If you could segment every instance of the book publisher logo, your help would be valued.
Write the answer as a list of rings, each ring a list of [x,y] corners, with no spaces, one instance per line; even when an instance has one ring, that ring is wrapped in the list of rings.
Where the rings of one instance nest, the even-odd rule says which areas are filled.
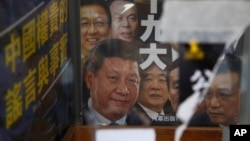
[[[230,141],[249,141],[250,133],[250,125],[230,125]]]

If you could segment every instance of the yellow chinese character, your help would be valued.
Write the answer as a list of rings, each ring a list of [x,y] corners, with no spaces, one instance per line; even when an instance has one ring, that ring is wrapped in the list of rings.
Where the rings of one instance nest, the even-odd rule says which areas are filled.
[[[35,81],[36,83],[35,79],[36,69],[32,69],[34,70],[29,70],[29,72],[27,76],[25,77],[23,82],[25,90],[25,109],[28,109],[29,105],[34,101],[36,100],[36,90]]]
[[[50,21],[50,37],[52,37],[54,33],[54,32],[58,31],[59,27],[58,26],[58,21],[59,15],[58,11],[59,13],[58,3],[57,1],[53,1],[50,6],[49,8],[50,10],[49,16],[50,15],[49,17]]]
[[[38,93],[40,94],[44,85],[48,84],[48,80],[49,82],[48,78],[49,74],[48,65],[48,55],[43,56],[39,61],[38,64]]]
[[[22,97],[20,96],[21,86],[21,82],[19,82],[14,84],[13,89],[7,91],[7,93],[5,97],[6,105],[6,127],[7,129],[11,127],[22,115],[23,111],[22,110]]]
[[[67,0],[61,0],[60,3],[60,26],[66,22],[68,17],[67,18],[68,14],[67,16],[68,12],[67,10],[69,9],[67,7],[69,6],[66,4],[68,4]]]
[[[191,40],[189,44],[190,46],[189,50],[185,53],[185,59],[190,60],[202,60],[204,57],[204,52],[199,48],[198,43],[196,40]]]
[[[49,28],[48,23],[48,11],[49,10],[45,9],[38,15],[37,22],[37,36],[38,48],[39,48],[45,44],[48,40],[48,33],[49,35],[48,30],[49,30],[48,26]]]
[[[63,65],[64,61],[68,60],[67,59],[67,49],[68,35],[67,33],[64,33],[60,40],[60,64]]]
[[[51,73],[54,77],[56,73],[57,68],[58,70],[59,64],[59,57],[58,50],[59,42],[58,42],[54,44],[49,53],[50,53],[50,75]]]
[[[30,56],[36,52],[36,45],[35,40],[36,42],[35,37],[36,34],[35,29],[35,20],[33,19],[31,20],[22,27],[22,43],[23,51],[22,49],[23,53],[23,61],[25,62]]]
[[[20,37],[15,37],[14,33],[12,33],[11,36],[10,42],[9,44],[5,46],[5,66],[9,66],[11,67],[11,71],[14,72],[15,72],[16,68],[16,57],[21,56],[21,44]]]

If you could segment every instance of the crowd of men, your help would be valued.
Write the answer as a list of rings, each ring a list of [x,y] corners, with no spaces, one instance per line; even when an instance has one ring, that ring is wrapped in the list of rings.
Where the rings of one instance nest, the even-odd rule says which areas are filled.
[[[83,123],[93,125],[148,125],[171,126],[179,124],[178,120],[175,115],[180,103],[179,80],[180,68],[179,63],[180,59],[174,56],[175,49],[169,44],[156,43],[156,49],[162,49],[167,51],[165,53],[157,55],[158,59],[162,64],[150,60],[150,53],[146,55],[140,52],[141,48],[151,49],[150,45],[140,40],[138,35],[139,19],[138,9],[134,0],[110,0],[106,1],[100,0],[92,0],[90,1],[82,0],[80,12],[82,55],[84,75],[83,81],[86,89],[83,93],[86,102],[83,107],[84,119]],[[204,101],[199,104],[197,108],[202,107],[200,112],[198,109],[189,125],[196,126],[202,125],[213,126],[227,126],[238,123],[239,113],[241,65],[241,59],[232,53],[226,53],[224,58],[215,75],[214,79],[205,96]],[[140,67],[148,60],[147,67]],[[203,121],[205,124],[198,124]]]

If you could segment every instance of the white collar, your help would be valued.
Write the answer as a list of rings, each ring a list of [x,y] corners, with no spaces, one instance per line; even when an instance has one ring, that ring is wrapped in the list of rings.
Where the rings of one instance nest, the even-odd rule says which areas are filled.
[[[152,120],[157,120],[157,117],[161,114],[161,115],[165,115],[163,109],[162,109],[161,113],[159,113],[152,110],[146,107],[140,103],[138,101],[138,103],[147,114]]]

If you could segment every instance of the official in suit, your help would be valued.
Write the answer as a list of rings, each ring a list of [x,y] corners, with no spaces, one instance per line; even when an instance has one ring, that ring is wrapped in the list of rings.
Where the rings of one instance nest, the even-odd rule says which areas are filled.
[[[222,125],[223,126],[227,126],[227,127],[232,124],[238,124],[239,122],[239,115],[240,93],[240,86],[241,70],[242,64],[241,59],[237,56],[233,54],[226,53],[224,58],[222,62],[219,66],[212,82],[205,97],[205,101],[207,108],[207,112],[209,117],[213,123]]]
[[[165,44],[158,44],[156,49],[164,49],[166,50],[166,54],[158,54],[158,59],[164,63],[165,67],[160,66],[158,65],[162,63],[153,62],[146,68],[141,70],[140,74],[141,78],[141,82],[139,95],[136,106],[140,111],[144,112],[147,117],[151,120],[151,125],[174,125],[176,120],[175,115],[171,110],[167,111],[168,108],[170,108],[170,103],[169,105],[168,103],[169,107],[166,107],[167,102],[169,102],[169,94],[167,82],[167,66],[169,66],[172,60],[171,53],[171,47]],[[143,60],[147,60],[148,56],[142,56],[146,58]]]
[[[87,59],[87,63],[85,63],[85,82],[90,93],[90,97],[88,100],[87,104],[83,106],[83,112],[85,116],[84,123],[92,125],[107,125],[111,124],[128,125],[136,125],[143,124],[138,116],[132,110],[138,96],[139,90],[140,79],[139,72],[139,64],[143,61],[139,54],[139,48],[132,43],[118,39],[109,39],[99,43],[96,47],[94,47]]]

